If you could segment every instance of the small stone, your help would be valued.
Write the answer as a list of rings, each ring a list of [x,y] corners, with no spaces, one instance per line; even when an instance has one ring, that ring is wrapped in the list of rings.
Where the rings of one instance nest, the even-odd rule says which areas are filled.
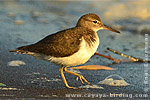
[[[14,61],[12,61],[8,62],[8,66],[18,66],[25,65],[25,62],[18,60]]]
[[[34,11],[33,13],[32,11],[32,16],[35,17],[41,16],[40,15],[40,13],[36,11]]]
[[[15,23],[15,24],[20,25],[24,24],[24,21],[20,20],[16,20]]]
[[[11,17],[15,17],[16,15],[13,13],[11,12],[7,14],[9,15],[7,16]]]

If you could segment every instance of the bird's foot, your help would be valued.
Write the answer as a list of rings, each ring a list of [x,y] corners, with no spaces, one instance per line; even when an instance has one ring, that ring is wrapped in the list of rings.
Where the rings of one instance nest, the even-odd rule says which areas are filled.
[[[81,82],[84,86],[84,82],[85,82],[90,85],[92,86],[92,84],[85,79],[82,75],[78,75],[76,79],[78,81],[79,78]]]
[[[81,82],[84,86],[84,82],[85,82],[90,85],[92,86],[92,84],[85,79],[82,75],[72,72],[67,70],[67,67],[65,67],[64,70],[66,73],[71,74],[77,76],[76,80],[78,81],[79,78]]]

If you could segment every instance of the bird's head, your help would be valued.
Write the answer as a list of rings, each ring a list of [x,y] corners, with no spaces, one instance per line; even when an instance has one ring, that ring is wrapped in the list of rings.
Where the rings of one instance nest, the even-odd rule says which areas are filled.
[[[99,30],[103,29],[108,30],[115,32],[120,33],[120,32],[102,23],[101,20],[98,15],[97,15],[93,13],[88,13],[90,14],[86,14],[81,17],[78,22],[76,26],[79,27],[84,27],[90,29],[91,29],[96,32]]]

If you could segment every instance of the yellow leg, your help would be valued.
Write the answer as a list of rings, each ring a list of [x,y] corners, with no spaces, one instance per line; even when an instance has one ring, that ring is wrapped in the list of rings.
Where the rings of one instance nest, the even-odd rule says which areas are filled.
[[[79,88],[74,87],[70,87],[67,82],[65,77],[63,71],[65,67],[61,66],[61,68],[59,70],[61,74],[63,80],[67,88],[77,89]]]
[[[78,79],[78,77],[83,85],[85,83],[83,82],[84,80],[87,84],[92,85],[92,84],[85,79],[82,75],[72,72],[67,70],[67,67],[64,67],[64,71],[69,74],[71,74],[77,76],[77,81]]]

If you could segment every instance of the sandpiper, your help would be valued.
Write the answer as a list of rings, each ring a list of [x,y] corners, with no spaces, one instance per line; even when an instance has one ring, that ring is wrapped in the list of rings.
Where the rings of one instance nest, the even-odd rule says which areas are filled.
[[[9,52],[16,52],[19,54],[27,54],[35,57],[39,59],[44,60],[55,63],[61,66],[59,70],[66,87],[76,89],[76,87],[73,87],[69,86],[64,75],[63,71],[69,74],[71,74],[77,76],[77,79],[78,77],[83,85],[85,82],[90,85],[92,84],[89,82],[81,75],[67,70],[67,67],[74,66],[75,66],[86,63],[89,60],[91,56],[93,56],[97,49],[99,44],[99,38],[97,34],[97,31],[103,29],[109,30],[115,32],[120,33],[120,32],[102,23],[98,15],[97,15],[93,13],[89,13],[82,16],[78,21],[75,27],[63,30],[53,34],[49,35],[43,39],[38,42],[34,44],[23,46],[16,49],[18,50],[12,50]]]

